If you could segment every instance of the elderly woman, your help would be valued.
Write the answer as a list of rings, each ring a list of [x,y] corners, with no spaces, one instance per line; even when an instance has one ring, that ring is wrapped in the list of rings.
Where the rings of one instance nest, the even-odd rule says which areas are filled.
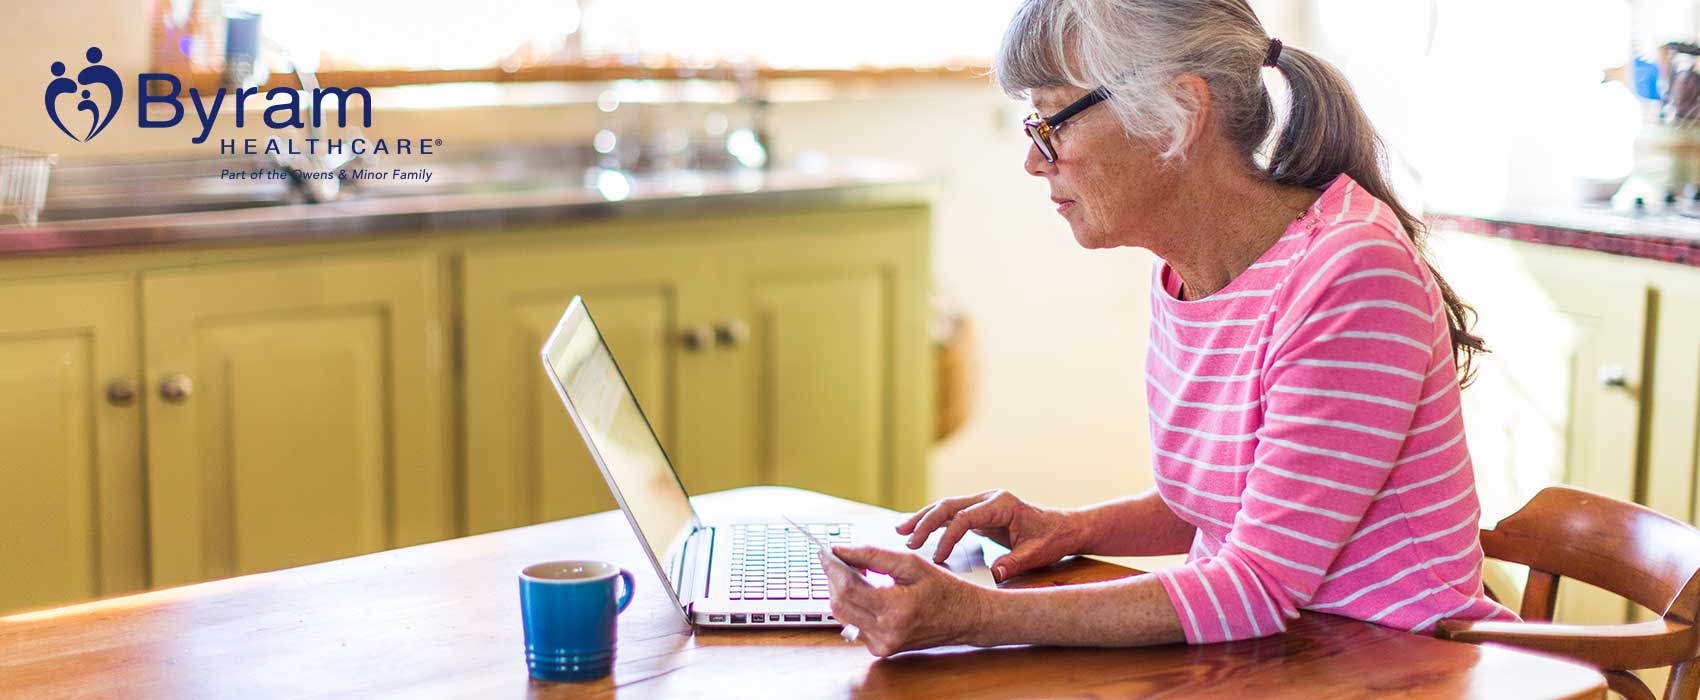
[[[945,644],[1130,645],[1215,642],[1279,634],[1301,609],[1333,613],[1414,632],[1428,632],[1442,619],[1517,619],[1483,592],[1478,506],[1460,412],[1460,387],[1481,341],[1463,328],[1467,309],[1421,254],[1421,222],[1399,205],[1381,172],[1378,139],[1344,78],[1324,60],[1269,38],[1246,0],[1026,0],[1005,35],[994,71],[1006,93],[1030,98],[1038,112],[1025,123],[1033,142],[1024,169],[1046,181],[1058,210],[1083,248],[1138,246],[1155,252],[1147,375],[1155,490],[1081,509],[1046,508],[997,491],[940,500],[898,526],[913,549],[943,527],[936,556],[940,562],[968,530],[1012,548],[992,569],[999,580],[1073,554],[1138,555],[1189,554],[1185,565],[1109,583],[1004,591],[973,586],[909,552],[847,547],[834,550],[853,566],[889,573],[895,584],[878,588],[831,566],[834,614],[859,628],[876,656]],[[1290,85],[1290,111],[1265,165],[1258,152],[1277,122],[1259,67],[1277,69]]]

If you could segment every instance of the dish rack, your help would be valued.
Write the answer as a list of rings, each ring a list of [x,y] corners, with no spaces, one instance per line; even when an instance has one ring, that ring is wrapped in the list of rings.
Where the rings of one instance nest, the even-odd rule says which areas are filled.
[[[6,223],[8,217],[25,226],[34,226],[45,203],[50,170],[57,161],[57,155],[36,153],[0,146],[0,224]]]

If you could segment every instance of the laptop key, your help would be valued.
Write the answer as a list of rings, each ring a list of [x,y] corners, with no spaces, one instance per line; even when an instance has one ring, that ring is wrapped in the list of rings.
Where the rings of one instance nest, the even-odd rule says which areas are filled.
[[[789,589],[790,599],[808,599],[810,594],[810,589],[806,587],[794,587]]]

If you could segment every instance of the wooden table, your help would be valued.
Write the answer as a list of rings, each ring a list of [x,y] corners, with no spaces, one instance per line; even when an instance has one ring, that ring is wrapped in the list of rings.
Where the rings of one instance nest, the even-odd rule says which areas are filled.
[[[832,631],[690,630],[667,601],[621,513],[606,513],[319,564],[0,618],[0,698],[254,698],[352,697],[365,698],[839,697],[870,698],[950,697],[1379,698],[1605,698],[1602,677],[1592,669],[1503,648],[1453,643],[1324,614],[1306,613],[1279,637],[1216,645],[1118,649],[1007,647],[983,650],[948,648],[878,660]],[[523,659],[516,576],[525,564],[564,558],[604,559],[628,568],[638,577],[634,602],[620,620],[618,662],[611,677],[581,685],[530,682]],[[870,507],[803,491],[766,487],[711,494],[698,499],[699,511],[711,522],[736,513],[810,513],[826,516],[866,513]],[[1127,576],[1129,568],[1075,558],[1005,585],[1051,585]]]

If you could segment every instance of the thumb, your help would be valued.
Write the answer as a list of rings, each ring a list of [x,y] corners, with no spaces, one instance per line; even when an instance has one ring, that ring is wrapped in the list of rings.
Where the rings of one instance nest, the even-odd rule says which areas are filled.
[[[1037,561],[1041,558],[1039,541],[1030,541],[1022,543],[1014,548],[1007,554],[1001,557],[992,564],[992,572],[995,580],[1000,584],[1010,577],[1047,562]]]
[[[847,546],[841,545],[832,547],[833,553],[853,567],[887,574],[902,584],[911,582],[918,576],[914,566],[921,562],[920,558],[913,553],[894,551],[872,546]]]

